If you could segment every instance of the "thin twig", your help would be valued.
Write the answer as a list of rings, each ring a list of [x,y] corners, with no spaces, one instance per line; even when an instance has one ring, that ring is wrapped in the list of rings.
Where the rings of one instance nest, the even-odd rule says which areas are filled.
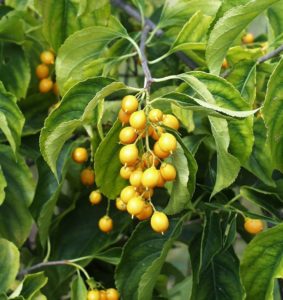
[[[283,50],[283,45],[280,46],[274,50],[261,57],[257,60],[258,63],[262,63],[280,54]]]
[[[142,19],[140,13],[134,8],[130,5],[123,2],[123,0],[111,0],[111,2],[114,6],[118,7],[139,22],[141,22]],[[192,70],[198,67],[199,66],[182,52],[176,52],[176,55]],[[164,31],[161,29],[157,29],[157,25],[149,19],[147,17],[145,20],[145,25],[147,25],[148,26],[150,30],[154,30],[156,31],[155,35],[158,37],[164,34]]]
[[[150,70],[148,66],[148,62],[145,51],[147,37],[150,30],[151,30],[150,26],[146,25],[145,25],[142,31],[140,43],[141,59],[141,65],[144,72],[145,78],[145,89],[149,90],[153,80]]]

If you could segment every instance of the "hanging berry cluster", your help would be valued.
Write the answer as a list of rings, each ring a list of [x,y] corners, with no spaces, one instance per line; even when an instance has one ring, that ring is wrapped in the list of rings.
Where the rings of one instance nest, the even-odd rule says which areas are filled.
[[[52,89],[54,93],[57,97],[59,94],[59,92],[57,83],[52,81],[51,77],[51,73],[50,70],[52,65],[54,65],[55,61],[55,56],[53,52],[51,51],[43,51],[40,55],[41,64],[39,64],[36,68],[36,75],[40,81],[39,82],[39,86],[38,86],[40,93],[49,93]]]
[[[153,230],[160,233],[164,233],[169,228],[169,221],[166,215],[162,212],[156,210],[151,200],[156,187],[163,187],[167,181],[173,181],[176,177],[177,173],[175,168],[172,164],[162,161],[171,155],[177,149],[177,142],[175,136],[165,130],[163,125],[175,130],[179,130],[179,122],[176,117],[170,114],[164,114],[160,109],[151,109],[147,106],[143,109],[138,109],[140,105],[138,100],[135,96],[129,95],[123,98],[118,117],[122,124],[127,126],[122,129],[119,136],[120,143],[124,145],[121,149],[119,155],[120,160],[123,165],[120,171],[120,176],[129,181],[129,185],[124,188],[120,193],[120,197],[116,199],[116,206],[119,210],[126,211],[140,220],[151,218],[151,226]],[[154,142],[152,150],[150,144]]]

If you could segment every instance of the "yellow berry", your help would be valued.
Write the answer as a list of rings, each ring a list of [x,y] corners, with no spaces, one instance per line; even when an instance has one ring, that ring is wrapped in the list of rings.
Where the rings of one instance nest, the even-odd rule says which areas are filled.
[[[152,229],[156,232],[164,234],[162,233],[166,232],[169,227],[169,222],[168,218],[163,212],[155,211],[152,216],[150,221]]]
[[[129,114],[135,112],[138,108],[138,101],[136,97],[131,95],[126,95],[122,100],[121,106],[123,111]]]

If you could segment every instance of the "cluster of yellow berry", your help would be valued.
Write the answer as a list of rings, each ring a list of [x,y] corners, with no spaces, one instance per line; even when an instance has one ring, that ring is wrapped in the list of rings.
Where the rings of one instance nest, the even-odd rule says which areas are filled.
[[[118,117],[122,124],[130,124],[120,131],[119,137],[120,143],[124,145],[121,149],[119,155],[120,160],[123,165],[120,170],[120,176],[129,181],[130,185],[126,186],[120,193],[120,197],[116,199],[116,207],[122,211],[126,211],[131,215],[136,217],[140,220],[151,218],[151,226],[153,230],[160,233],[164,233],[169,228],[169,221],[166,215],[162,212],[156,210],[151,200],[155,187],[163,187],[167,181],[172,181],[176,178],[177,174],[175,167],[171,164],[162,160],[170,156],[177,148],[177,140],[173,134],[166,132],[163,126],[178,130],[180,125],[176,117],[170,114],[164,114],[160,109],[139,109],[139,101],[135,96],[127,95],[122,100],[121,107]],[[151,142],[154,142],[153,149],[149,148]],[[136,146],[140,140],[140,147]],[[145,138],[145,143],[142,142]]]
[[[93,169],[89,167],[82,169],[80,176],[81,181],[84,186],[91,187],[95,182],[95,173]],[[72,159],[77,163],[82,164],[88,161],[88,152],[86,148],[82,147],[78,147],[73,151],[72,155]],[[98,225],[101,231],[105,232],[106,233],[110,232],[113,228],[113,220],[107,215],[105,215],[99,220]],[[102,195],[98,189],[92,191],[89,196],[89,200],[92,205],[96,205],[100,203],[102,200]]]
[[[52,81],[50,77],[50,71],[49,66],[53,65],[55,62],[55,56],[53,52],[51,51],[43,51],[40,55],[41,64],[39,64],[36,68],[36,75],[40,81],[39,84],[39,89],[40,93],[49,93],[52,89],[54,93],[57,97],[59,94],[59,92],[57,83]]]
[[[120,296],[118,291],[117,290],[113,288],[110,288],[106,290],[102,290],[94,289],[89,291],[87,295],[87,300],[119,300]]]

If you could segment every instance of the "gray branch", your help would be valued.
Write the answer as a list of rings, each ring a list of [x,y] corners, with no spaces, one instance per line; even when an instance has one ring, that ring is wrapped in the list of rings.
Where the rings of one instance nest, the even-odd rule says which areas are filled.
[[[274,50],[265,55],[261,57],[257,60],[258,63],[262,63],[274,57],[279,55],[283,50],[283,45],[280,46]]]

